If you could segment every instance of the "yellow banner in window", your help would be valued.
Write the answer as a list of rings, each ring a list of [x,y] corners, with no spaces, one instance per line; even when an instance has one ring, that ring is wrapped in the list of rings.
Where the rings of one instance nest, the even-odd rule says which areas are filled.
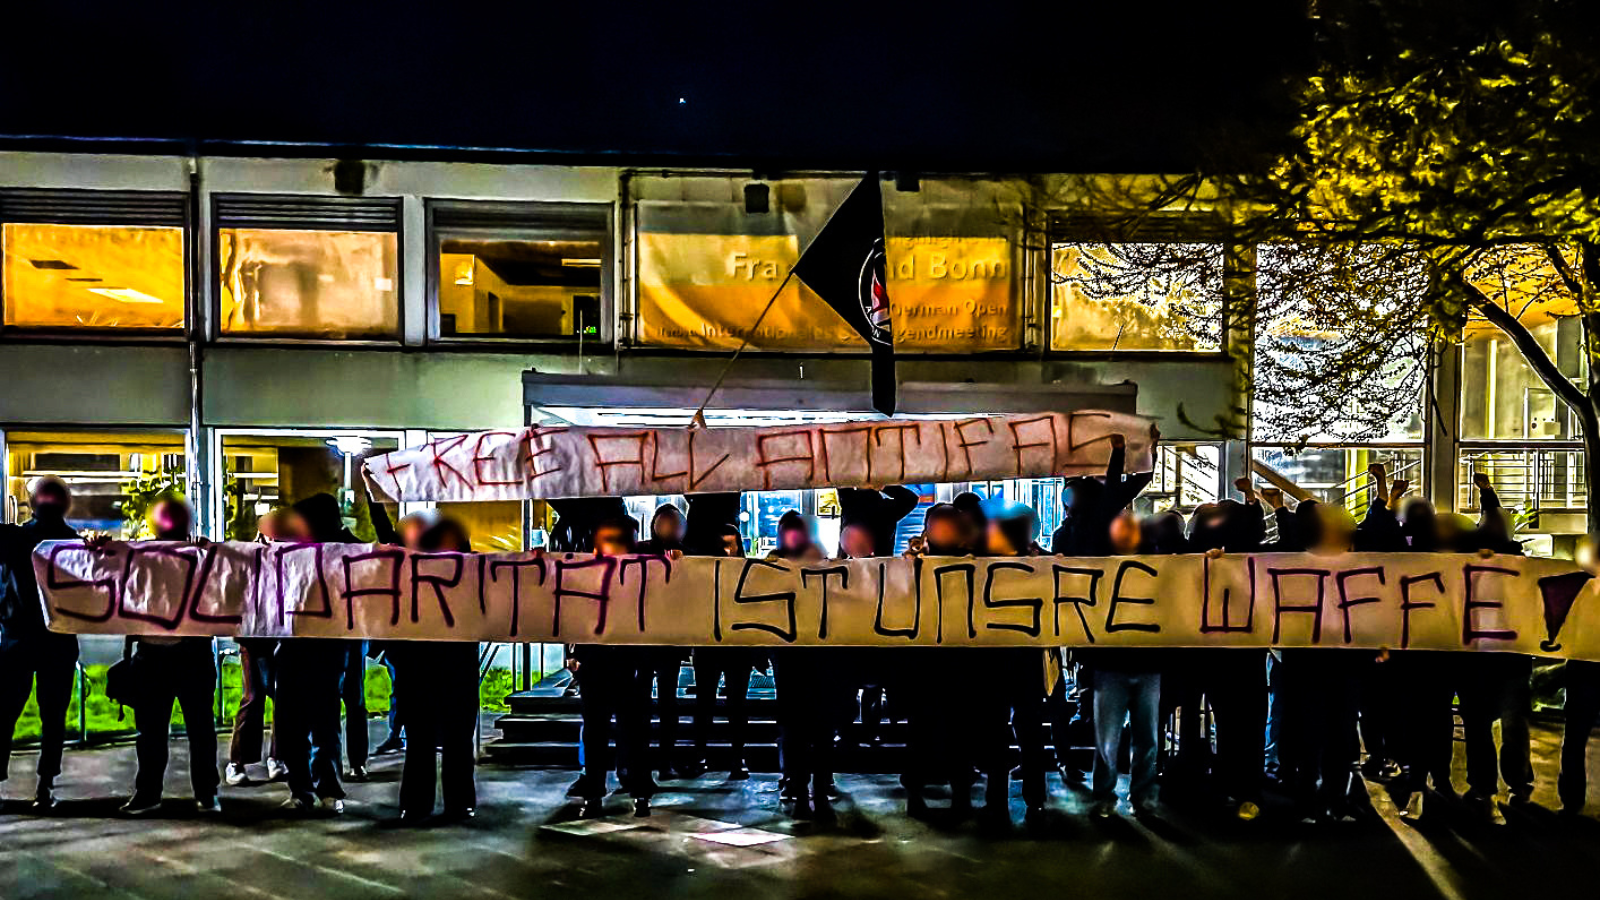
[[[794,235],[761,236],[645,233],[640,235],[639,294],[639,341],[648,345],[695,349],[732,349],[737,348],[800,254]],[[896,349],[903,351],[962,352],[1014,349],[1020,345],[1020,326],[1010,243],[1005,238],[890,238],[886,244]],[[865,343],[820,297],[793,279],[750,338],[750,348],[764,350],[865,349]]]

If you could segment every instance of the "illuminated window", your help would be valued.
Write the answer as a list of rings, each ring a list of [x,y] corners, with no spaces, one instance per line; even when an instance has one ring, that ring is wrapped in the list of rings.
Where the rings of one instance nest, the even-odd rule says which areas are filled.
[[[222,435],[223,533],[228,540],[254,540],[258,534],[258,519],[275,507],[289,505],[321,492],[331,494],[338,500],[346,527],[363,542],[376,540],[359,467],[364,459],[399,449],[398,435],[387,432],[316,431]]]
[[[774,351],[867,351],[866,342],[823,300],[797,279],[784,280],[802,252],[858,183],[857,179],[792,178],[765,183],[767,204],[748,204],[744,191],[750,179],[670,176],[637,178],[630,185],[637,200],[638,315],[634,334],[642,345],[705,350],[733,350],[748,338],[748,349]],[[1022,342],[1015,248],[1003,216],[997,215],[997,188],[987,183],[926,179],[917,192],[885,189],[886,265],[895,346],[898,352],[968,353],[1018,349]]]
[[[484,338],[607,339],[605,286],[610,270],[608,208],[594,205],[463,203],[430,203],[436,307],[431,338],[444,340]]]
[[[3,255],[3,277],[0,281],[0,299],[5,327],[25,329],[130,329],[177,331],[185,322],[184,199],[175,194],[73,191],[14,191],[0,194],[0,251]]]
[[[80,531],[108,534],[117,539],[133,539],[150,536],[146,517],[154,501],[166,495],[182,496],[186,493],[184,436],[178,433],[126,432],[43,432],[9,431],[5,434],[6,469],[5,520],[15,522],[32,518],[28,508],[28,486],[36,477],[56,476],[66,483],[74,496],[67,520]]]
[[[1464,439],[1550,441],[1579,440],[1577,418],[1537,375],[1503,331],[1476,316],[1467,322],[1462,350],[1461,393],[1461,432]],[[1564,377],[1581,385],[1587,377],[1581,322],[1577,303],[1542,252],[1509,250],[1481,261],[1471,272],[1474,283],[1515,316],[1532,334]]]
[[[400,298],[398,234],[399,201],[223,196],[216,198],[216,267],[219,285],[219,329],[223,335],[331,339],[391,340],[398,337]]]
[[[1096,351],[1216,351],[1221,347],[1223,250],[1220,244],[1065,242],[1051,245],[1051,348],[1055,350]]]
[[[491,553],[520,552],[523,548],[523,504],[518,501],[490,501],[482,502],[438,503],[437,508],[441,513],[456,519],[466,528],[473,551]]]

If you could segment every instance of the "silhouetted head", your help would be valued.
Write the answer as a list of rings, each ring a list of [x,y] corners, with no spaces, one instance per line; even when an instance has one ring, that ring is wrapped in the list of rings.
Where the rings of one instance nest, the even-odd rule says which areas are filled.
[[[434,523],[420,534],[417,541],[418,548],[427,552],[470,552],[471,546],[468,531],[460,521],[450,516],[440,516]]]
[[[1142,552],[1161,554],[1174,554],[1186,552],[1188,543],[1185,534],[1185,523],[1182,515],[1172,509],[1148,517],[1142,524],[1143,545]]]
[[[188,540],[192,533],[192,512],[186,502],[175,497],[164,497],[156,502],[150,513],[150,522],[156,540]]]
[[[1308,542],[1307,546],[1313,552],[1326,555],[1348,552],[1352,549],[1356,530],[1356,523],[1353,516],[1343,504],[1326,503],[1317,505],[1314,510],[1319,524],[1317,539],[1313,542]]]
[[[1109,544],[1113,555],[1134,555],[1140,551],[1142,542],[1142,531],[1140,519],[1130,510],[1123,510],[1109,523],[1108,530]]]
[[[982,534],[987,525],[987,515],[983,507],[983,498],[974,492],[968,491],[955,496],[950,504],[967,517],[975,534]]]
[[[847,558],[867,558],[877,555],[872,530],[860,522],[853,522],[843,527],[840,534],[840,555]]]
[[[964,555],[969,552],[972,542],[972,527],[970,518],[952,504],[940,503],[930,507],[924,518],[924,550],[931,555]]]
[[[33,518],[43,523],[55,524],[63,521],[71,505],[71,492],[65,482],[52,474],[35,478],[29,485],[29,503]]]
[[[1081,515],[1097,507],[1105,490],[1105,485],[1098,479],[1088,476],[1077,476],[1064,480],[1061,495],[1064,514],[1068,516]]]
[[[300,542],[308,539],[308,533],[304,522],[299,513],[288,507],[279,507],[271,510],[258,520],[258,534],[261,541],[269,543],[278,542]]]
[[[1037,531],[1037,518],[1031,507],[1018,503],[996,503],[989,510],[989,522],[985,542],[987,554],[997,556],[1019,556],[1028,554]]]
[[[638,524],[632,517],[614,517],[602,521],[594,528],[593,539],[594,553],[601,556],[615,556],[626,555],[634,552]]]
[[[338,500],[331,494],[324,492],[309,496],[294,504],[293,509],[302,517],[310,540],[318,542],[334,542],[340,540],[344,527],[341,509]]]
[[[1411,549],[1421,551],[1433,550],[1437,544],[1437,531],[1436,514],[1433,505],[1423,498],[1418,497],[1407,500],[1402,513],[1402,529],[1409,542]]]
[[[782,514],[777,525],[778,549],[787,555],[796,555],[802,552],[813,542],[810,523],[800,511],[791,509]]]
[[[732,558],[742,558],[746,556],[746,548],[743,535],[738,526],[731,524],[725,524],[719,528],[719,537],[723,555]]]
[[[651,523],[651,539],[669,547],[675,547],[682,544],[686,530],[686,520],[682,512],[673,504],[661,504],[654,512]]]

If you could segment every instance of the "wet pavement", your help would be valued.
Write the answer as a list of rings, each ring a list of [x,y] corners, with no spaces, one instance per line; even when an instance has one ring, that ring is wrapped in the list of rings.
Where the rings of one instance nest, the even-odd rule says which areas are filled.
[[[1022,825],[1020,801],[1013,799],[1014,826],[953,819],[938,809],[926,821],[907,818],[895,778],[841,775],[835,822],[794,823],[778,810],[776,781],[768,775],[730,784],[715,776],[666,784],[649,819],[634,818],[627,797],[611,797],[604,818],[582,821],[564,794],[573,772],[479,767],[479,816],[466,824],[395,828],[399,756],[378,757],[369,783],[351,785],[347,812],[342,817],[289,818],[275,807],[287,796],[281,784],[224,788],[222,812],[204,816],[189,809],[184,742],[174,740],[166,806],[156,819],[126,820],[115,815],[134,773],[131,747],[68,752],[57,814],[42,819],[23,814],[34,785],[30,756],[15,759],[0,813],[0,898],[73,897],[115,898],[500,897],[646,898],[885,897],[1208,897],[1517,898],[1533,895],[1594,897],[1600,890],[1600,789],[1592,785],[1589,815],[1575,822],[1555,817],[1553,757],[1559,733],[1543,727],[1535,731],[1539,781],[1534,809],[1507,809],[1504,825],[1486,825],[1462,815],[1419,824],[1403,822],[1378,786],[1372,787],[1379,818],[1359,824],[1311,826],[1268,815],[1246,825],[1213,810],[1182,809],[1151,820],[1090,820],[1085,793],[1051,776],[1052,805],[1042,822]],[[1590,771],[1600,777],[1600,739],[1591,744]]]

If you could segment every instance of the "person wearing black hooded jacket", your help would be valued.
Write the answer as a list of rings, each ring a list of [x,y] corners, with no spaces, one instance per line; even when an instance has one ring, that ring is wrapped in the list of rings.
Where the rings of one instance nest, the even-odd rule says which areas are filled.
[[[77,539],[78,533],[64,520],[72,499],[65,483],[51,477],[34,482],[29,495],[33,518],[22,525],[0,524],[0,784],[7,779],[13,732],[35,682],[41,729],[34,812],[46,812],[54,807],[53,781],[60,773],[66,718],[79,651],[76,635],[51,633],[46,627],[32,561],[33,550],[44,541]]]

